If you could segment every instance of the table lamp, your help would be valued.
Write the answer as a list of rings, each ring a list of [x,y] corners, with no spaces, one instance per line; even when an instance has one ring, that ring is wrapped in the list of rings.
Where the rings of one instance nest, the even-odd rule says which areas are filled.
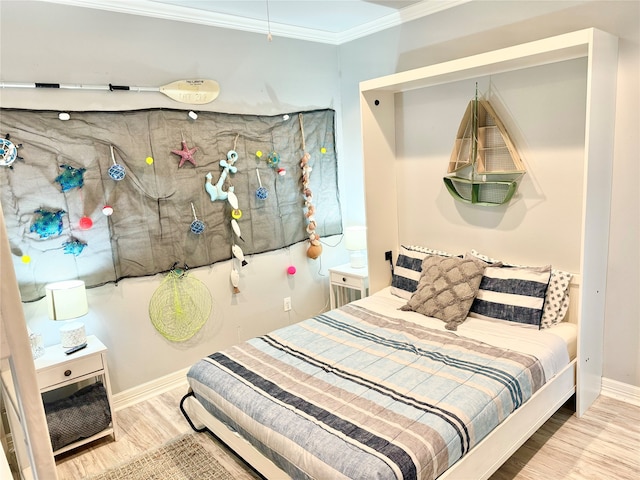
[[[350,251],[350,264],[352,268],[364,268],[367,262],[366,253],[367,245],[366,230],[366,226],[352,226],[345,229],[345,248]]]
[[[45,285],[46,295],[46,299],[49,317],[55,321],[62,321],[74,319],[83,316],[88,313],[88,306],[84,281],[78,280],[69,280]],[[65,322],[60,329],[62,347],[67,348],[75,347],[86,342],[85,326],[82,322],[76,321],[74,322]]]

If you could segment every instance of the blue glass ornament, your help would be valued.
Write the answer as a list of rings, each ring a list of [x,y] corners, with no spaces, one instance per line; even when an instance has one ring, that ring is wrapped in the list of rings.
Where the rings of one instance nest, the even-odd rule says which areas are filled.
[[[259,184],[259,188],[256,191],[256,197],[261,200],[265,200],[268,196],[268,192],[266,188],[262,185],[260,176],[258,168],[256,168],[256,173]]]
[[[267,161],[268,166],[272,168],[276,168],[278,165],[280,161],[280,156],[279,154],[275,152],[271,152],[268,156]]]
[[[198,235],[203,233],[205,228],[205,223],[199,220],[198,221],[193,203],[191,203],[191,207],[194,219],[190,226],[191,233],[198,234]]]
[[[114,164],[109,168],[108,173],[111,178],[116,181],[120,181],[125,178],[126,172],[124,166],[123,166],[119,164]]]
[[[191,231],[195,234],[201,234],[203,233],[205,228],[205,224],[201,221],[200,220],[196,220],[192,222],[190,227]]]
[[[111,178],[116,181],[120,181],[124,179],[126,172],[124,166],[116,163],[115,158],[113,145],[110,145],[110,149],[111,157],[113,164],[109,169],[108,173]]]

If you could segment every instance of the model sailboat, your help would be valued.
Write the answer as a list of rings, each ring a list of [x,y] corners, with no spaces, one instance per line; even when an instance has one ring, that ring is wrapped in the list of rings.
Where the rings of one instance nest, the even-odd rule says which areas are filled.
[[[468,105],[458,131],[448,167],[448,175],[443,178],[448,191],[455,199],[467,203],[489,206],[503,205],[509,201],[517,189],[518,182],[525,172],[524,166],[504,126],[487,100],[479,99],[476,85],[476,95]]]

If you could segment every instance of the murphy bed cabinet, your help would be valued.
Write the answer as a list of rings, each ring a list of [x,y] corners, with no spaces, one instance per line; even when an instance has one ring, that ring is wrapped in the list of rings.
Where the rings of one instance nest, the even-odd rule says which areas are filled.
[[[576,410],[578,416],[582,415],[600,393],[603,357],[603,335],[604,321],[615,115],[617,56],[618,41],[616,37],[596,29],[591,28],[385,76],[360,83],[360,96],[365,189],[368,235],[368,259],[370,291],[374,293],[390,284],[390,269],[384,253],[390,249],[396,259],[400,242],[407,241],[398,234],[412,227],[399,224],[399,208],[410,208],[398,202],[399,192],[395,182],[396,142],[398,131],[397,111],[408,107],[402,101],[402,94],[419,89],[428,89],[440,85],[580,59],[586,60],[585,115],[577,120],[584,123],[584,171],[582,181],[581,218],[576,220],[581,227],[576,238],[580,238],[579,255],[581,285],[577,306],[582,326],[578,334]],[[429,206],[422,206],[421,216],[428,220]],[[386,192],[382,196],[368,192]],[[442,164],[442,172],[446,172],[446,163]]]

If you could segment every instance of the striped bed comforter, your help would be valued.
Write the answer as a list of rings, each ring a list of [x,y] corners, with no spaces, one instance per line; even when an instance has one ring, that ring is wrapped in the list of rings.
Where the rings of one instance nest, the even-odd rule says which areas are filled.
[[[361,306],[351,304],[213,354],[197,362],[188,372],[188,379],[195,396],[206,409],[244,437],[293,478],[434,479],[460,458],[544,384],[546,377],[539,361],[533,356],[512,351],[368,310]]]

